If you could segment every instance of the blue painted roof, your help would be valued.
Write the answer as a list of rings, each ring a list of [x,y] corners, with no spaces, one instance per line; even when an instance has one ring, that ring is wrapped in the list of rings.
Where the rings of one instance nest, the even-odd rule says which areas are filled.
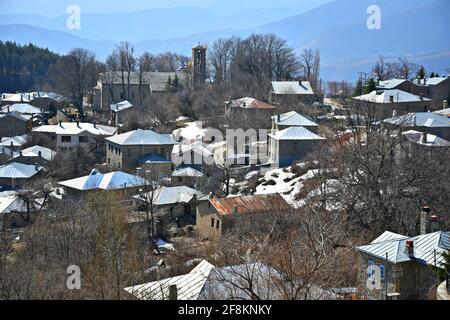
[[[171,161],[167,159],[166,158],[156,154],[148,154],[143,156],[142,156],[138,159],[138,163],[142,164],[143,163],[171,163]]]

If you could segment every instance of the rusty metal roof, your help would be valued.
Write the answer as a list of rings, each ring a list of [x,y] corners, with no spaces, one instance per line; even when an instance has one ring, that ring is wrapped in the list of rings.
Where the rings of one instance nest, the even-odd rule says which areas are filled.
[[[215,197],[210,199],[210,201],[220,215],[231,215],[233,211],[233,208],[236,208],[236,213],[240,214],[243,213],[268,212],[269,211],[286,211],[290,209],[290,207],[280,194],[268,194],[266,195],[262,195],[240,196],[235,197],[221,198]]]

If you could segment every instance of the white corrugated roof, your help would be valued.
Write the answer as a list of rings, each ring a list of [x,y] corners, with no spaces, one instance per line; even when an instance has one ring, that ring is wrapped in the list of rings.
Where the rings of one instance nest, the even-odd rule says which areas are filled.
[[[189,273],[184,275],[169,278],[140,285],[125,288],[124,290],[141,300],[169,300],[169,290],[170,286],[175,285],[177,286],[177,296],[178,300],[197,300],[198,297],[210,273],[215,266],[204,260]]]
[[[26,212],[27,208],[26,204],[24,200],[19,198],[15,192],[11,193],[12,192],[1,192],[0,195],[0,214],[5,213],[9,213],[15,211],[22,212]]]
[[[190,167],[185,167],[187,168],[182,168],[177,170],[172,173],[172,176],[177,177],[202,177],[203,175],[203,173]]]
[[[272,83],[272,89],[275,94],[290,94],[303,95],[301,94],[313,95],[314,93],[311,85],[309,81],[275,81],[273,82]]]
[[[53,159],[56,154],[56,152],[48,148],[47,148],[40,146],[37,145],[21,150],[21,152],[14,153],[14,157],[20,157],[18,156],[29,157],[39,157],[39,156],[48,161],[54,160]]]
[[[176,187],[163,187],[156,189],[153,196],[153,192],[149,192],[148,194],[144,195],[144,198],[139,195],[134,196],[135,199],[139,199],[143,201],[147,201],[151,199],[155,205],[164,205],[180,203],[189,203],[196,195],[197,199],[198,199],[204,196],[201,192],[186,186],[180,186]]]
[[[269,134],[270,137],[276,140],[325,140],[325,139],[303,127],[299,126],[294,126],[296,127],[290,127],[280,131],[278,131],[274,134]]]
[[[8,147],[13,146],[21,146],[26,143],[29,137],[30,136],[26,134],[24,135],[12,137],[5,139],[0,142],[0,146]]]
[[[450,127],[450,118],[437,113],[427,112],[416,112],[414,113],[410,113],[401,116],[389,118],[382,121],[383,123],[401,126],[406,127],[412,127],[416,126],[421,127]]]
[[[318,124],[317,124],[305,117],[301,115],[294,111],[290,111],[292,112],[285,113],[278,116],[273,116],[272,119],[277,125],[288,126],[318,126]]]
[[[44,168],[40,166],[38,166],[36,171],[36,165],[29,165],[15,162],[11,162],[13,163],[10,163],[0,167],[0,178],[6,178],[23,179],[30,178],[36,174]]]
[[[177,143],[166,135],[160,134],[151,130],[143,130],[139,129],[137,130],[128,132],[123,134],[115,135],[106,139],[108,141],[121,145],[173,145]]]
[[[411,142],[412,142],[423,145],[430,146],[440,146],[449,147],[450,145],[450,141],[445,140],[435,135],[427,133],[426,136],[426,140],[424,143],[423,138],[424,133],[414,130],[408,130],[410,131],[403,132],[402,135],[403,135]]]
[[[13,112],[17,112],[21,114],[38,114],[42,113],[42,110],[29,104],[25,103],[16,103],[11,105],[2,107],[1,112],[6,113]]]
[[[390,79],[388,80],[380,81],[377,87],[381,89],[393,89],[407,81],[408,80],[402,79]]]
[[[434,77],[432,78],[426,78],[426,85],[436,85],[446,80],[448,78],[444,77]],[[418,80],[416,79],[412,82],[417,85],[418,85]],[[421,84],[419,85],[423,85],[424,81],[425,80],[421,79]]]
[[[75,135],[79,134],[83,132],[88,132],[93,135],[100,136],[109,136],[114,134],[118,130],[114,127],[90,123],[82,122],[62,122],[61,124],[53,125],[44,125],[33,129],[32,131],[37,132],[53,133],[57,135]]]
[[[133,106],[130,102],[126,101],[122,101],[122,102],[116,104],[112,104],[110,105],[111,111],[115,112],[119,112],[133,107]]]
[[[208,148],[205,144],[200,141],[196,141],[196,142],[189,144],[180,144],[174,145],[172,152],[172,154],[186,153],[192,151],[198,154],[200,154],[204,157],[211,157],[214,155],[213,154]]]
[[[103,174],[94,169],[90,175],[65,181],[59,182],[60,185],[74,189],[81,190],[96,190],[94,189],[109,190],[120,189],[136,187],[146,185],[147,181],[143,178],[119,171]]]
[[[358,250],[365,253],[384,260],[387,254],[388,261],[394,264],[409,261],[415,261],[423,264],[434,265],[435,259],[437,267],[441,267],[444,262],[442,255],[443,252],[450,249],[450,232],[439,231],[439,232],[426,234],[413,237],[409,237],[389,232],[384,233],[369,245],[358,247]],[[405,244],[407,240],[412,240],[414,244],[414,255],[412,259],[405,251]]]
[[[368,94],[355,97],[352,99],[377,103],[391,103],[391,97],[393,97],[393,103],[411,102],[426,101],[431,101],[431,99],[425,98],[421,99],[421,97],[401,90],[395,89],[390,90],[385,90],[381,92],[375,90]]]

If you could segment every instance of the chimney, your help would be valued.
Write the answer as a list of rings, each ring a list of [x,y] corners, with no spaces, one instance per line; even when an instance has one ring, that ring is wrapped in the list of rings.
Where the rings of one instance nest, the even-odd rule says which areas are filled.
[[[393,111],[393,116],[394,118],[397,117],[398,112],[397,111],[395,108]]]
[[[380,84],[380,80],[378,76],[376,80],[376,85],[379,86]]]
[[[77,127],[80,128],[79,121],[75,122],[77,123]]]
[[[59,121],[59,126],[62,127],[62,121]]]
[[[421,94],[418,96],[420,96],[420,100],[423,101],[424,99],[423,93],[419,93]]]
[[[10,113],[10,105],[7,105],[7,112]]]
[[[96,121],[94,121],[93,124],[94,128],[98,128],[96,126]]]
[[[22,150],[19,150],[19,155],[22,156]]]
[[[56,195],[60,195],[61,193],[59,188],[56,188],[55,191]]]
[[[391,95],[390,95],[389,99],[390,97],[390,102],[393,103],[394,103],[394,97],[395,96]]]
[[[405,244],[405,254],[407,254],[410,258],[414,258],[414,241],[412,240],[407,240]]]
[[[421,83],[421,79],[419,75],[417,78],[418,85],[422,84]]]
[[[427,143],[427,134],[428,133],[424,132],[422,134],[422,143],[425,144]]]
[[[420,235],[427,234],[429,230],[428,221],[428,216],[431,210],[429,206],[425,205],[426,206],[423,206],[420,217]]]
[[[440,226],[439,219],[437,215],[432,215],[430,218],[430,233],[438,232],[440,230]]]
[[[169,295],[168,299],[171,300],[178,300],[178,294],[177,285],[173,285],[169,286]]]
[[[35,163],[35,171],[39,171],[39,164],[37,163]]]
[[[42,152],[40,151],[38,151],[38,157],[41,158],[42,158]]]
[[[281,118],[281,116],[279,113],[277,116],[277,122],[280,122]]]
[[[426,77],[424,77],[423,82],[423,83],[425,86],[427,81]]]
[[[449,101],[445,100],[443,102],[443,109],[447,109],[448,107],[448,102]]]

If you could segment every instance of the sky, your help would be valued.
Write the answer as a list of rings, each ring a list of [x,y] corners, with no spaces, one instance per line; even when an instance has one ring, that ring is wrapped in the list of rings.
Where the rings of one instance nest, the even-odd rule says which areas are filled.
[[[257,8],[299,8],[327,2],[332,0],[278,0],[276,1],[270,0],[171,0],[75,0],[0,0],[0,14],[35,14],[52,17],[61,15],[66,13],[66,10],[69,5],[78,5],[82,11],[89,12],[104,13],[140,11],[148,9],[190,6],[208,8],[228,14],[246,11]]]

